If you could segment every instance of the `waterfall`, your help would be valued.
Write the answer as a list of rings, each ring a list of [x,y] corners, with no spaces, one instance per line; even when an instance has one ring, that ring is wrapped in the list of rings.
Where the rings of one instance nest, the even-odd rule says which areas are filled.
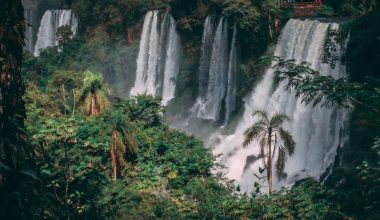
[[[141,37],[140,46],[137,62],[136,78],[134,86],[129,93],[132,95],[143,94],[147,94],[155,96],[162,96],[162,104],[166,105],[170,100],[174,98],[175,92],[175,81],[180,69],[180,61],[182,52],[179,35],[176,30],[176,24],[174,19],[169,14],[165,14],[163,19],[161,19],[161,15],[159,11],[151,11],[146,14]]]
[[[145,84],[142,84],[145,86],[145,90],[148,94],[155,95],[157,94],[157,90],[158,84],[156,84],[156,79],[158,71],[157,67],[158,63],[159,55],[158,57],[159,47],[159,42],[160,37],[159,32],[159,21],[158,12],[154,12],[153,19],[152,19],[150,35],[149,39],[148,62],[146,79]]]
[[[152,24],[153,16],[156,12],[151,12],[151,11],[146,14],[143,26],[140,43],[139,52],[137,60],[137,64],[136,77],[135,84],[130,93],[133,95],[146,92],[146,83],[145,83],[147,75],[147,71],[149,52],[150,33],[152,28]]]
[[[228,72],[227,87],[227,92],[225,100],[225,104],[226,108],[225,113],[225,120],[227,123],[227,121],[230,117],[236,106],[237,88],[237,82],[238,66],[237,41],[237,29],[236,24],[234,27],[230,53],[229,60]]]
[[[192,109],[193,115],[198,118],[219,121],[221,118],[221,112],[225,111],[224,119],[227,121],[231,113],[234,110],[236,99],[237,49],[236,34],[237,31],[235,26],[231,46],[229,48],[229,36],[228,23],[225,18],[221,18],[217,26],[215,33],[213,35],[213,26],[211,17],[208,17],[205,22],[204,29],[202,50],[202,54],[200,62],[199,74],[199,95],[193,108]],[[212,44],[212,49],[210,53],[210,46]],[[212,36],[214,37],[212,41]]]
[[[214,149],[214,154],[221,154],[225,156],[222,160],[228,169],[227,177],[235,180],[241,187],[243,191],[252,191],[253,183],[257,180],[253,173],[260,175],[258,171],[262,161],[256,157],[259,153],[258,144],[254,143],[245,149],[242,148],[244,137],[243,133],[256,120],[251,116],[255,110],[265,110],[271,115],[279,112],[285,114],[290,118],[290,122],[285,124],[285,128],[290,131],[296,143],[295,154],[288,158],[284,171],[286,175],[279,179],[274,174],[274,187],[278,189],[284,186],[290,186],[298,180],[308,177],[318,179],[334,161],[338,147],[344,144],[346,126],[348,118],[348,112],[337,108],[327,109],[318,106],[306,105],[295,99],[294,95],[284,89],[285,81],[276,86],[273,82],[274,78],[273,69],[269,68],[261,81],[254,90],[245,100],[245,113],[237,126],[234,134],[227,136],[216,134],[211,138],[214,143],[218,143]],[[339,61],[335,68],[322,62],[325,39],[329,27],[333,29],[338,29],[340,24],[323,22],[315,20],[299,20],[291,19],[285,27],[277,45],[275,56],[281,57],[288,60],[293,59],[298,63],[305,61],[309,63],[313,69],[318,70],[323,75],[329,75],[335,78],[345,77],[345,66]],[[336,43],[338,53],[342,54],[343,49]]]
[[[32,53],[34,52],[34,48],[36,41],[36,37],[37,15],[35,10],[31,9],[26,9],[24,10],[24,14],[26,21],[25,41],[25,47],[28,51]]]
[[[203,34],[202,41],[201,55],[199,67],[199,86],[198,91],[200,95],[200,96],[205,95],[207,91],[208,77],[210,67],[210,63],[212,54],[212,50],[214,37],[215,27],[212,17],[213,16],[208,16],[205,21]]]
[[[45,12],[42,18],[38,34],[37,42],[36,43],[34,52],[35,56],[39,56],[40,50],[44,49],[48,47],[57,46],[58,44],[58,40],[56,35],[57,33],[57,29],[62,26],[66,25],[70,26],[71,30],[74,35],[77,33],[78,25],[78,21],[74,14],[73,14],[71,10],[49,10]]]
[[[168,42],[166,50],[166,57],[164,73],[163,86],[163,90],[162,95],[163,99],[162,101],[165,106],[170,100],[174,98],[175,93],[176,79],[178,73],[180,69],[180,61],[182,50],[181,52],[180,40],[179,36],[176,31],[176,24],[173,18],[170,15],[169,19],[169,27]]]

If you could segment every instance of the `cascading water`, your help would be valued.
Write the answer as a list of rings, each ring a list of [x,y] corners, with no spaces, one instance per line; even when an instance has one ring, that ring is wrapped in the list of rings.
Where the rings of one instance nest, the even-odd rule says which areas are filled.
[[[42,18],[38,34],[37,42],[36,43],[34,52],[35,56],[39,56],[40,50],[44,49],[48,47],[57,46],[58,44],[58,40],[56,35],[57,33],[57,29],[62,26],[68,25],[74,35],[77,33],[78,25],[78,21],[74,14],[73,14],[71,10],[49,10],[45,12]]]
[[[238,63],[237,42],[237,29],[236,24],[234,27],[230,53],[229,60],[228,74],[227,83],[227,93],[225,99],[225,104],[226,108],[225,113],[225,121],[227,122],[235,108],[236,108],[237,86]]]
[[[208,16],[205,21],[203,34],[202,41],[201,55],[199,67],[199,86],[198,91],[200,95],[200,97],[205,98],[203,95],[207,94],[207,90],[208,80],[209,76],[208,76],[210,68],[210,64],[212,53],[213,43],[214,39],[215,27],[212,16]]]
[[[169,20],[169,31],[167,48],[165,65],[163,81],[163,90],[162,95],[163,99],[162,101],[165,106],[170,100],[174,98],[175,93],[176,77],[179,72],[180,68],[180,61],[182,50],[181,52],[180,39],[178,34],[177,34],[175,21],[171,16],[167,16]]]
[[[24,10],[24,14],[26,21],[27,27],[26,25],[25,40],[25,47],[28,51],[32,53],[34,52],[34,48],[36,41],[37,34],[36,34],[37,18],[37,14],[35,10],[31,9],[26,9]]]
[[[192,110],[194,117],[217,121],[221,119],[221,113],[223,109],[225,111],[224,120],[227,121],[235,107],[236,97],[236,85],[237,63],[237,53],[236,26],[234,29],[233,37],[231,47],[229,47],[229,38],[228,23],[225,18],[221,18],[214,34],[212,19],[209,15],[205,22],[205,25],[202,43],[202,54],[200,62],[199,75],[199,95]]]
[[[145,17],[140,44],[139,54],[137,60],[137,65],[135,85],[130,91],[130,95],[145,94],[162,96],[162,104],[166,105],[170,100],[174,98],[175,92],[175,81],[180,69],[180,61],[182,52],[179,35],[176,30],[176,24],[174,19],[169,14],[165,14],[163,19],[161,19],[160,11],[149,11]]]
[[[246,149],[242,148],[244,137],[243,133],[256,120],[251,116],[255,110],[265,110],[271,115],[278,113],[284,113],[291,119],[284,127],[291,132],[296,143],[296,150],[294,155],[289,157],[284,171],[286,175],[279,179],[274,176],[274,187],[278,189],[283,186],[290,186],[298,180],[308,177],[318,179],[334,161],[338,147],[344,144],[346,124],[348,117],[348,112],[334,108],[328,109],[303,104],[296,100],[293,94],[284,90],[284,83],[276,86],[273,82],[274,78],[273,70],[269,69],[252,93],[245,101],[245,112],[233,135],[225,136],[216,133],[211,139],[214,143],[218,143],[214,149],[214,154],[224,154],[223,161],[228,169],[227,177],[235,180],[241,187],[243,191],[252,191],[253,183],[257,180],[253,173],[260,175],[258,172],[261,165],[261,160],[257,158],[259,150],[256,142]],[[328,64],[322,63],[324,44],[328,29],[338,29],[340,24],[322,22],[315,20],[298,20],[290,19],[283,31],[274,55],[288,60],[293,59],[298,63],[305,61],[309,63],[313,69],[318,70],[323,75],[329,75],[335,78],[344,77],[346,73],[343,64],[339,61],[334,69]],[[343,49],[337,44],[337,52],[342,53]]]

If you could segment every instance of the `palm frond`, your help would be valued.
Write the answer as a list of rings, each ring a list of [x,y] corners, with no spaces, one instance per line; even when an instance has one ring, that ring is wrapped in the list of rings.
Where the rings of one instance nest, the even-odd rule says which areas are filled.
[[[253,115],[254,116],[258,116],[260,119],[265,121],[268,126],[270,121],[269,118],[268,113],[266,111],[262,110],[258,110],[254,112]]]
[[[127,153],[133,154],[137,152],[138,144],[136,139],[133,134],[135,132],[135,128],[133,124],[123,108],[120,108],[114,111],[113,111],[109,117],[105,118],[108,122],[113,130],[119,132],[123,139],[123,143],[125,146]]]
[[[289,121],[289,119],[286,115],[278,113],[279,114],[276,114],[271,118],[270,123],[270,127],[272,127],[274,129],[280,127],[285,121]]]
[[[78,103],[80,104],[84,102],[89,95],[89,93],[94,92],[99,88],[101,87],[101,83],[103,79],[101,75],[102,74],[92,72],[88,70],[87,69],[84,73],[83,72],[84,76],[82,87],[79,91],[78,99]]]
[[[255,124],[266,128],[266,127],[270,126],[269,125],[266,120],[267,119],[260,119],[260,120],[255,123]]]
[[[285,130],[281,127],[280,127],[278,131],[281,140],[280,140],[283,144],[284,151],[285,149],[289,155],[293,155],[295,150],[295,146],[296,144],[292,136],[289,132]]]
[[[126,162],[124,156],[126,152],[127,147],[124,143],[122,135],[117,131],[115,130],[112,137],[112,147],[116,157],[114,163],[117,163],[113,165],[117,166],[117,171],[118,171],[120,175],[125,166]]]
[[[259,158],[262,158],[262,160],[265,166],[266,166],[266,162],[265,159],[266,157],[265,152],[265,148],[267,145],[267,138],[264,137],[260,139],[259,143],[260,151]]]
[[[96,92],[97,102],[98,104],[101,112],[103,112],[103,111],[111,106],[111,104],[104,91],[99,90]]]
[[[287,156],[285,150],[285,149],[280,147],[279,149],[278,158],[276,162],[277,175],[279,176],[283,173],[285,166],[285,164],[287,160]]]
[[[258,157],[262,159],[265,166],[273,166],[266,164],[265,160],[274,159],[275,155],[279,155],[276,162],[277,174],[280,175],[283,173],[288,156],[294,154],[295,150],[295,142],[293,138],[289,132],[282,128],[282,124],[290,119],[285,115],[280,113],[276,114],[272,117],[269,117],[267,112],[263,111],[255,111],[253,115],[254,117],[258,117],[256,122],[248,129],[244,133],[245,138],[243,146],[246,147],[255,139],[257,139],[259,144],[260,152]],[[267,158],[270,156],[266,154],[266,152],[269,145],[274,143],[273,147],[274,147],[272,158]],[[270,134],[272,137],[269,137]],[[273,139],[274,134],[274,141]]]
[[[82,98],[81,102],[81,106],[80,104],[79,108],[83,113],[87,115],[88,114],[89,114],[91,107],[91,96],[89,95],[87,96]]]
[[[265,132],[265,128],[259,125],[254,124],[254,125],[247,129],[244,133],[245,139],[243,145],[245,147],[247,147],[253,140],[253,139],[257,138],[260,134],[260,133]]]
[[[278,139],[277,141],[278,137],[277,139],[277,135],[275,132],[274,138],[275,136],[274,140],[273,149],[272,158],[271,159],[273,160],[276,154],[276,152],[277,148],[281,147],[281,145],[277,145]]]
[[[127,148],[128,151],[132,154],[136,153],[138,148],[138,144],[137,141],[134,136],[130,133],[129,133],[125,135],[125,139],[126,139],[125,141]]]

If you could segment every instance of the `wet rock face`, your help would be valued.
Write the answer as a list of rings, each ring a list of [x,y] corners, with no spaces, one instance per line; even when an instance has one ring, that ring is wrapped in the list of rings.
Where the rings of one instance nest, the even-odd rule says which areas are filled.
[[[24,8],[31,9],[37,9],[37,7],[42,0],[22,0],[22,5],[23,3]]]
[[[260,160],[260,158],[254,155],[249,155],[251,156],[247,156],[245,165],[244,170],[244,172],[248,170],[249,170],[250,165],[254,164],[259,158]]]
[[[22,0],[22,3],[25,9],[30,9],[38,11],[39,14],[45,13],[43,12],[50,9],[67,9],[71,4],[71,0]]]

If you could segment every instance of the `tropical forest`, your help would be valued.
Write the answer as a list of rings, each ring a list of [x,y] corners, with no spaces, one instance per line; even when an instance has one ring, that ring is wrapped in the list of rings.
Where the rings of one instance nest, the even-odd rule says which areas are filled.
[[[380,0],[0,0],[0,220],[7,220],[123,220],[178,219],[227,220],[376,220],[380,219]]]

